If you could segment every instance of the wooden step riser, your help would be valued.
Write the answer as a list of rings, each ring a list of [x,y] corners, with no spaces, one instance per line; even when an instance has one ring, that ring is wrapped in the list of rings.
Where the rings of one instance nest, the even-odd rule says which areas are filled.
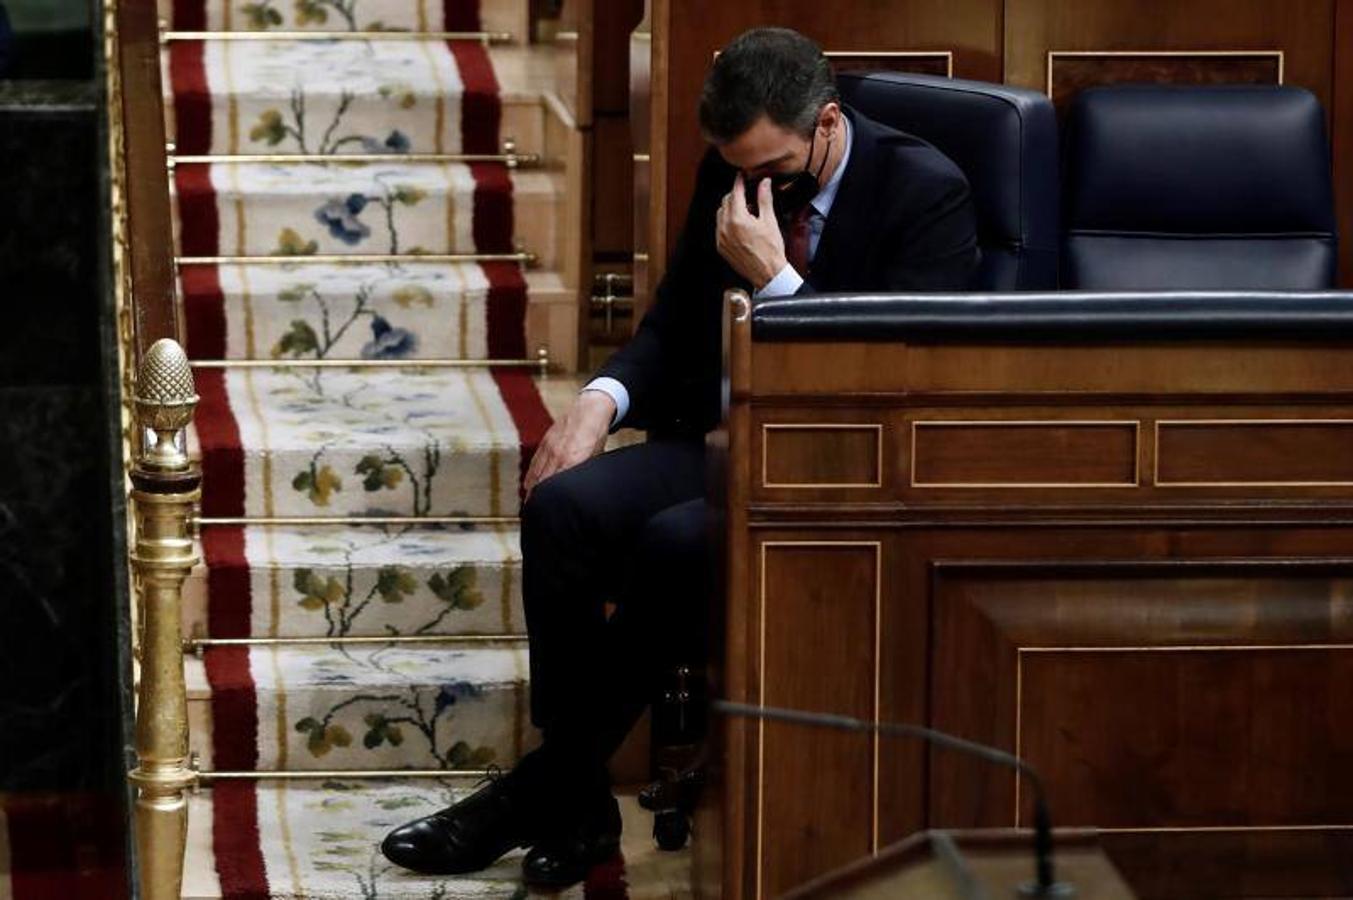
[[[691,850],[676,853],[659,850],[652,840],[653,815],[640,807],[632,789],[617,793],[623,822],[622,840],[623,870],[616,863],[600,866],[590,881],[559,892],[530,891],[520,882],[524,849],[512,851],[485,871],[461,876],[424,876],[396,869],[379,855],[379,843],[391,829],[449,805],[479,788],[479,779],[388,781],[346,779],[302,784],[273,782],[202,790],[190,798],[188,845],[183,887],[184,900],[220,900],[226,895],[218,867],[238,893],[254,888],[276,898],[325,898],[329,900],[430,900],[500,900],[536,898],[559,900],[625,896],[631,900],[689,900],[693,895]],[[265,887],[239,883],[248,867],[242,860],[217,860],[213,825],[239,822],[242,805],[251,810],[249,829],[258,828]]]
[[[541,157],[546,151],[545,134],[547,112],[538,98],[529,96],[504,98],[499,132],[504,148],[510,141],[516,154]],[[300,151],[293,143],[271,147],[261,142],[253,142],[248,139],[249,127],[243,127],[238,146],[220,145],[212,150],[212,154],[266,155],[271,154],[294,154]],[[172,98],[166,101],[166,135],[178,135]],[[428,145],[416,147],[417,152],[428,153],[437,152],[437,148],[427,141]],[[345,152],[354,153],[370,151],[356,145],[349,145]],[[242,121],[249,122],[248,111],[241,111]],[[383,134],[389,132],[390,126],[378,130]],[[430,124],[435,117],[430,113],[426,117]],[[178,146],[177,138],[171,137],[170,142]],[[457,152],[455,148],[445,149],[441,152]]]
[[[460,562],[419,566],[400,564],[352,571],[325,565],[324,557],[316,557],[311,564],[252,569],[245,573],[216,576],[223,591],[232,590],[216,613],[217,627],[213,631],[207,566],[198,566],[185,584],[183,619],[185,639],[196,637],[308,638],[402,634],[472,635],[525,634],[525,622],[522,608],[520,566],[517,561]],[[237,593],[242,581],[248,588],[247,596]],[[238,622],[247,625],[247,633],[240,633]]]
[[[383,212],[373,205],[360,218],[369,235],[354,245],[336,236],[315,218],[318,209],[329,201],[341,202],[348,187],[311,194],[260,193],[243,186],[230,194],[218,193],[214,199],[218,231],[214,255],[229,257],[276,257],[286,247],[284,235],[291,233],[304,250],[293,247],[289,252],[357,257],[422,251],[433,254],[470,254],[484,251],[474,243],[473,195],[462,185],[462,193],[450,198],[430,192],[438,188],[438,167],[407,167],[414,177],[407,180],[428,192],[415,206],[398,205],[394,212],[398,235],[397,240],[387,235]],[[556,270],[563,258],[561,243],[567,235],[563,220],[568,205],[559,179],[541,172],[520,172],[514,178],[518,186],[511,197],[514,242],[536,256],[535,265],[542,270]],[[185,246],[180,233],[176,253],[180,256],[198,256],[201,245]],[[221,181],[230,184],[230,171],[222,169]],[[180,205],[180,221],[190,208]],[[330,167],[311,167],[320,174]],[[491,248],[492,253],[512,248]],[[194,197],[193,204],[208,202]]]
[[[374,750],[363,748],[362,721],[355,717],[345,725],[357,729],[348,748],[334,748],[323,756],[315,756],[309,749],[305,735],[289,734],[287,755],[283,759],[275,750],[260,760],[259,769],[275,770],[279,764],[287,771],[335,771],[405,769],[424,770],[441,768],[440,759],[429,751],[426,739],[409,728],[402,746],[392,747],[387,743]],[[496,753],[490,764],[509,769],[516,761],[516,738],[503,729],[518,719],[515,697],[510,704],[506,701],[486,707],[475,719],[444,726],[436,737],[443,750],[466,737],[477,747],[492,747]],[[199,767],[206,772],[219,769],[213,753],[212,701],[204,697],[193,697],[188,702],[190,752],[196,755]],[[528,751],[539,742],[530,725],[528,712],[521,714],[523,733],[522,752]],[[529,691],[522,686],[523,705],[529,704]],[[287,727],[294,729],[297,717],[288,718]],[[278,725],[270,727],[270,734],[275,734]],[[321,701],[316,708],[330,705]]]
[[[196,332],[189,333],[188,353],[194,359],[267,360],[291,356],[313,358],[318,352],[331,359],[362,359],[373,351],[376,332],[388,326],[406,329],[417,337],[406,358],[419,360],[494,359],[503,355],[502,348],[491,340],[487,324],[491,317],[520,314],[517,294],[493,295],[490,274],[511,272],[511,264],[495,264],[491,270],[475,265],[406,265],[397,271],[383,266],[363,266],[290,268],[264,265],[215,267],[185,272],[180,291],[188,315],[224,316],[226,331],[224,351],[213,343],[194,344]],[[553,366],[572,368],[577,311],[576,297],[552,273],[527,271],[526,349],[513,354],[534,357],[537,347],[549,348]],[[297,320],[313,335],[316,346],[301,352],[283,350],[295,339]]]
[[[459,650],[416,648],[254,648],[246,652],[213,650],[208,661],[190,660],[187,666],[191,746],[206,769],[313,771],[364,769],[480,769],[493,765],[509,768],[537,739],[530,725],[526,653],[521,645]],[[246,666],[252,682],[247,686],[236,675],[208,687],[207,670],[226,666],[228,653],[238,669]],[[212,739],[218,726],[227,729],[225,738]]]

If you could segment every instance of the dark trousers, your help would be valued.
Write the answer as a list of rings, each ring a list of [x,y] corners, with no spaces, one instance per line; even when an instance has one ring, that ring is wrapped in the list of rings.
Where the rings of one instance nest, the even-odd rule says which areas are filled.
[[[662,675],[701,645],[711,582],[703,442],[694,441],[655,441],[609,452],[546,479],[535,488],[522,513],[523,591],[529,640],[532,720],[543,733],[545,754],[574,772],[599,772],[653,698]],[[607,603],[616,605],[608,618]]]

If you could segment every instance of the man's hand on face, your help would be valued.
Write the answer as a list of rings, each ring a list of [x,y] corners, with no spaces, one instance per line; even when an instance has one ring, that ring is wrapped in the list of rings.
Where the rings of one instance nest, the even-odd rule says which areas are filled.
[[[774,214],[770,178],[762,178],[758,185],[758,214],[753,215],[747,207],[743,176],[738,172],[732,190],[725,196],[717,214],[716,242],[719,253],[733,269],[749,281],[755,290],[759,290],[771,281],[787,264],[784,242]]]
[[[538,483],[556,473],[575,466],[600,453],[604,446],[616,410],[615,401],[603,391],[589,390],[579,394],[566,414],[552,425],[543,438],[534,455],[524,481],[527,497]]]

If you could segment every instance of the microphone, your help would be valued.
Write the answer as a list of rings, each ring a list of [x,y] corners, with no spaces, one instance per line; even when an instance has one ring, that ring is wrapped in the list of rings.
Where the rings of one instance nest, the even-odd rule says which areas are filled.
[[[711,702],[712,709],[723,715],[831,728],[842,730],[918,739],[930,744],[968,754],[995,764],[1011,768],[1026,778],[1032,787],[1034,801],[1033,846],[1035,865],[1035,881],[1020,885],[1019,896],[1033,898],[1068,898],[1075,895],[1074,887],[1068,883],[1056,881],[1054,875],[1052,825],[1042,779],[1034,769],[1015,755],[1002,750],[919,725],[885,722],[876,723],[842,715],[807,712],[777,707],[767,707],[716,699]]]

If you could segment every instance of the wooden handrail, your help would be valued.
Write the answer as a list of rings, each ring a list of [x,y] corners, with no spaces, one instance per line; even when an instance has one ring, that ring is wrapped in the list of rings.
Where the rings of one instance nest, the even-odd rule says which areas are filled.
[[[128,300],[133,315],[135,358],[138,362],[157,340],[167,337],[181,342],[182,329],[177,310],[169,174],[165,164],[166,135],[161,76],[158,20],[155,0],[117,0],[115,17],[117,64],[121,77],[121,97],[110,97],[109,102],[120,105],[122,116],[122,160],[114,160],[113,180],[122,182],[128,219],[128,264],[130,268],[132,295]]]

